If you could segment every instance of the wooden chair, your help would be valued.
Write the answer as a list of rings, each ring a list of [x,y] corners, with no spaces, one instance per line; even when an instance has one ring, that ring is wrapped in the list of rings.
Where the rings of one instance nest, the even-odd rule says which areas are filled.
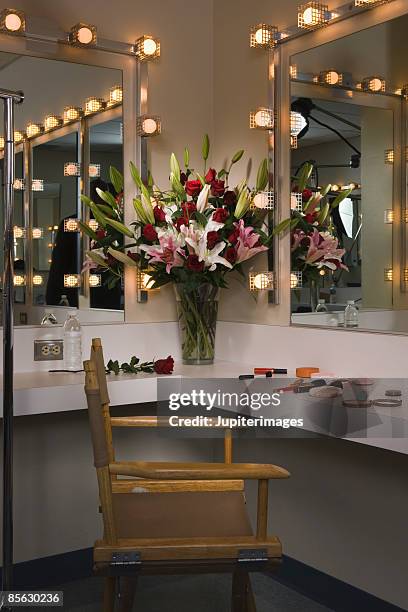
[[[94,545],[94,569],[98,573],[106,576],[103,608],[103,612],[113,612],[118,591],[120,612],[131,612],[137,578],[140,573],[173,574],[197,572],[233,572],[232,612],[257,612],[248,572],[269,570],[279,565],[282,555],[281,545],[277,536],[267,536],[268,480],[286,478],[290,475],[284,468],[262,464],[232,464],[232,432],[226,432],[224,446],[225,454],[224,463],[115,462],[112,440],[112,427],[154,427],[161,424],[157,417],[114,417],[110,416],[109,399],[101,340],[95,338],[92,342],[91,359],[84,362],[85,376],[85,387],[103,522],[103,537]],[[258,479],[258,504],[256,533],[254,534],[245,508],[244,483],[246,479]],[[119,589],[116,584],[121,576]]]

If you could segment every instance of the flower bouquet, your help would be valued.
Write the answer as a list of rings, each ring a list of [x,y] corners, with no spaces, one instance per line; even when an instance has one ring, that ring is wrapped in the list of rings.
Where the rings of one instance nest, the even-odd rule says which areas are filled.
[[[339,241],[332,220],[333,210],[339,206],[342,201],[350,195],[352,189],[346,189],[332,197],[330,184],[320,191],[314,191],[308,187],[307,183],[313,171],[313,164],[306,163],[292,185],[292,192],[301,194],[303,204],[298,209],[297,200],[291,211],[291,217],[283,221],[275,227],[273,234],[282,234],[290,229],[291,247],[291,271],[302,273],[302,281],[309,285],[311,293],[311,309],[315,310],[319,295],[319,284],[322,276],[328,271],[332,273],[339,269],[349,270],[343,261],[346,250],[339,247]]]
[[[227,287],[226,274],[234,270],[243,274],[241,264],[259,253],[267,250],[271,239],[264,230],[265,210],[256,208],[253,203],[255,195],[268,185],[268,172],[267,159],[262,162],[258,171],[256,188],[251,190],[244,179],[235,188],[228,185],[232,167],[242,159],[244,150],[237,151],[228,166],[218,171],[206,167],[210,148],[209,138],[205,135],[202,147],[204,170],[202,174],[191,168],[189,150],[185,149],[183,171],[174,153],[170,159],[170,185],[167,191],[160,190],[149,175],[148,184],[144,184],[136,167],[131,162],[130,171],[140,194],[133,202],[138,219],[128,227],[112,216],[112,211],[98,210],[98,221],[105,230],[108,225],[132,240],[122,248],[117,243],[106,246],[106,250],[97,253],[99,265],[108,265],[110,256],[125,265],[136,266],[150,277],[149,288],[155,289],[172,282],[175,286],[179,320],[182,339],[182,356],[185,363],[203,364],[213,362],[219,289]],[[114,200],[109,197],[104,200],[114,210]],[[87,254],[95,262],[95,251]]]

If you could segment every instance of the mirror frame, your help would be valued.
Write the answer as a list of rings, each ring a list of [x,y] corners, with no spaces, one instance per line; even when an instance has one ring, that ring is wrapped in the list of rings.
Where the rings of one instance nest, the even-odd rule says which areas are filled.
[[[0,33],[0,51],[19,55],[113,69],[120,70],[122,74],[123,100],[122,102],[123,122],[126,127],[123,136],[123,163],[125,170],[132,160],[137,167],[143,168],[147,167],[147,145],[142,137],[137,134],[137,116],[147,111],[147,91],[148,71],[147,62],[140,62],[134,54],[119,50],[109,50],[105,48],[85,48],[72,46],[63,41],[52,41],[40,38],[34,39],[23,36],[13,36]],[[132,310],[137,304],[136,279],[133,269],[125,268],[124,290],[125,294],[124,323],[129,319],[127,312]],[[132,201],[137,194],[136,187],[129,172],[124,171],[124,191],[127,201]],[[30,190],[25,189],[24,201],[25,221],[30,221]],[[24,176],[30,175],[30,158],[27,140],[24,149]],[[133,206],[125,207],[125,222],[128,224],[135,220]],[[24,83],[21,88],[24,92]]]
[[[276,107],[275,143],[276,147],[274,173],[276,178],[276,197],[278,204],[277,223],[290,216],[290,171],[291,159],[290,136],[291,81],[290,74],[291,57],[298,54],[376,26],[408,14],[407,0],[394,0],[364,12],[342,17],[330,25],[283,39],[275,49],[274,56],[274,79],[273,84]],[[407,335],[403,332],[391,332],[378,330],[337,328],[315,325],[307,325],[291,324],[291,292],[289,280],[291,269],[290,239],[286,236],[278,239],[279,264],[278,269],[278,282],[280,297],[280,303],[285,312],[285,325],[304,328],[318,328],[332,331],[359,332],[384,334]],[[406,179],[406,164],[396,163],[394,167],[394,197],[393,208],[401,210],[407,206]],[[394,116],[394,135],[396,139],[396,159],[402,159],[401,152],[405,150],[407,138],[406,129],[402,130],[400,125],[406,126],[406,104],[402,104],[403,113],[399,120]],[[401,231],[397,241],[401,246],[401,259],[406,260],[406,224],[401,224]],[[406,286],[402,287],[402,277],[400,290],[406,292]],[[393,259],[395,254],[395,249],[393,245]]]

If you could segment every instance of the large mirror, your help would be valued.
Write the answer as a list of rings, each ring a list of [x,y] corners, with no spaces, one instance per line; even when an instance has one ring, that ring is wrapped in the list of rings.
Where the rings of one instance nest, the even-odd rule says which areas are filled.
[[[46,310],[51,311],[58,323],[63,323],[67,315],[67,310],[78,309],[79,318],[83,323],[110,322],[124,322],[123,279],[119,279],[114,288],[107,288],[108,280],[101,270],[93,270],[91,275],[84,267],[86,252],[91,246],[88,237],[80,231],[79,221],[89,224],[95,229],[95,221],[81,202],[81,193],[97,198],[96,188],[109,189],[109,167],[114,166],[123,171],[122,71],[114,69],[0,52],[0,69],[4,88],[24,90],[25,100],[15,111],[16,164],[14,229],[15,243],[15,324],[40,325]]]
[[[408,69],[403,59],[408,46],[406,37],[408,15],[291,56],[291,217],[299,219],[291,234],[291,315],[293,324],[326,326],[408,333],[408,319],[407,268],[405,256],[405,179],[406,173],[405,136],[406,98],[404,94],[408,81]],[[319,201],[322,192],[326,197]]]

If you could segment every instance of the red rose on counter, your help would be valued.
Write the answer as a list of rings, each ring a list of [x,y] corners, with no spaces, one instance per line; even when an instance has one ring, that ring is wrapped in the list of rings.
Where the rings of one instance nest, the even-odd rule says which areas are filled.
[[[229,190],[224,193],[224,198],[223,200],[225,205],[228,206],[232,207],[236,205],[237,201],[237,197],[234,191]]]
[[[229,263],[234,264],[236,260],[237,255],[234,247],[228,247],[225,252],[224,255],[224,257]]]
[[[156,221],[159,222],[164,222],[166,217],[165,214],[164,210],[159,206],[155,206],[153,210],[154,216]]]
[[[143,229],[142,233],[144,238],[149,241],[155,241],[158,237],[157,233],[155,229],[152,224],[146,224],[143,228]]]
[[[204,268],[204,262],[200,262],[197,255],[193,254],[188,256],[187,261],[187,268],[195,272],[202,272]]]
[[[224,194],[225,190],[225,182],[222,180],[213,180],[211,184],[211,194],[215,197],[220,197]]]
[[[228,211],[224,208],[217,208],[213,214],[212,219],[217,222],[222,223],[226,223],[224,222],[228,219],[229,215]]]
[[[170,356],[169,356],[165,359],[160,359],[155,361],[154,364],[154,369],[157,374],[172,374],[174,367],[174,359]]]
[[[212,168],[210,168],[206,174],[205,177],[205,181],[207,184],[211,184],[216,178],[216,170]]]
[[[219,240],[219,235],[217,231],[209,231],[207,235],[207,246],[209,250],[213,249]]]
[[[198,196],[202,188],[202,183],[198,180],[191,180],[186,182],[185,189],[186,192],[189,196],[194,197]]]

